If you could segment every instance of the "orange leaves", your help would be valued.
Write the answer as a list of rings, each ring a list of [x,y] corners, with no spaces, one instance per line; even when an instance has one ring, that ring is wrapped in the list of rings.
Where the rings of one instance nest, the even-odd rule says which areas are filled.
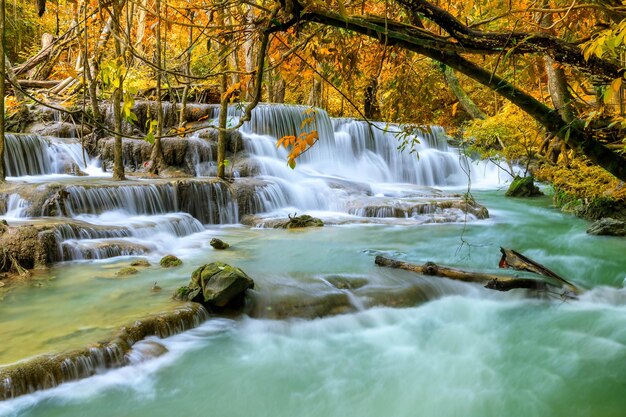
[[[290,168],[294,169],[296,165],[295,160],[301,155],[312,147],[319,139],[319,134],[315,129],[310,132],[302,132],[298,137],[294,136],[285,136],[279,139],[276,145],[278,148],[282,147],[289,150],[288,159],[287,163]]]
[[[315,144],[319,139],[319,135],[317,129],[317,123],[316,119],[318,110],[312,107],[304,111],[304,117],[300,126],[300,130],[304,130],[306,126],[313,125],[314,128],[309,132],[303,131],[297,137],[294,135],[289,135],[281,137],[277,142],[276,147],[278,148],[282,147],[289,150],[287,165],[292,169],[294,169],[296,165],[296,159],[315,145]]]

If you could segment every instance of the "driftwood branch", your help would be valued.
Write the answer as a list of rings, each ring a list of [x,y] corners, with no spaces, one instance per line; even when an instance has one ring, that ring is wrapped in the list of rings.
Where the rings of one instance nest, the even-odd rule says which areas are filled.
[[[507,291],[518,288],[538,290],[547,290],[547,282],[528,278],[518,278],[501,275],[466,271],[439,265],[431,262],[427,262],[422,265],[405,262],[391,259],[380,256],[376,256],[375,261],[376,265],[381,266],[405,270],[424,275],[442,277],[465,282],[480,284],[490,289],[501,291]]]
[[[513,250],[501,248],[502,257],[499,263],[499,268],[512,268],[518,270],[523,270],[547,277],[559,282],[559,284],[575,294],[580,294],[581,290],[576,286],[549,269],[542,265]]]
[[[481,284],[486,288],[499,291],[508,291],[514,289],[528,289],[538,291],[556,292],[560,291],[562,297],[573,298],[582,291],[579,288],[543,266],[516,252],[508,249],[502,248],[503,257],[500,261],[500,267],[517,269],[532,272],[539,275],[537,279],[533,278],[520,278],[503,275],[462,270],[439,265],[428,261],[423,265],[390,259],[382,256],[375,257],[375,265],[405,270],[428,276],[436,276],[471,283]],[[544,279],[549,277],[549,281]]]

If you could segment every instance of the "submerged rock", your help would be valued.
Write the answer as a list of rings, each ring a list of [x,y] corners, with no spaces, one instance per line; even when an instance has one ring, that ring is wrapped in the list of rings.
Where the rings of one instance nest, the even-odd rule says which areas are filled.
[[[116,273],[116,276],[120,277],[124,277],[137,274],[139,272],[136,268],[132,267],[127,267],[123,268]]]
[[[189,285],[179,288],[174,297],[186,301],[192,301],[201,303],[210,310],[219,310],[228,307],[238,308],[243,306],[244,297],[247,290],[254,287],[254,281],[244,272],[239,268],[220,262],[213,262],[200,267],[193,272],[191,278]]]
[[[151,266],[150,262],[144,259],[137,259],[139,260],[135,260],[129,265],[132,267],[149,267]]]
[[[215,249],[220,250],[224,250],[230,247],[231,246],[227,243],[221,240],[222,239],[213,238],[212,240],[211,238],[210,245]]]
[[[255,227],[285,229],[290,229],[312,227],[324,227],[324,222],[320,219],[307,215],[297,216],[286,218],[264,218],[253,215],[246,215],[241,219],[241,223],[248,226]]]
[[[539,189],[534,183],[534,179],[532,176],[524,177],[516,176],[513,180],[506,193],[504,194],[508,197],[534,197],[544,195]]]
[[[183,262],[180,259],[173,255],[165,255],[160,261],[160,265],[165,268],[176,267],[182,265]]]
[[[466,220],[467,215],[473,216],[477,219],[485,219],[489,217],[488,209],[470,198],[463,198],[459,196],[445,196],[435,199],[428,197],[418,197],[406,199],[400,199],[388,197],[378,197],[356,198],[349,202],[347,208],[349,214],[367,218],[412,218],[427,223],[433,222],[438,223],[462,221]]]
[[[587,231],[588,234],[596,235],[617,236],[626,236],[626,221],[617,220],[612,218],[604,218],[595,222],[591,225]]]
[[[281,227],[287,229],[299,228],[312,227],[322,227],[325,225],[321,219],[313,217],[309,215],[304,215],[298,216],[294,215],[293,217],[289,215],[289,220]]]
[[[333,276],[325,277],[325,280],[338,289],[345,290],[354,290],[363,287],[369,283],[367,279],[359,277],[348,277],[336,275],[337,276]]]

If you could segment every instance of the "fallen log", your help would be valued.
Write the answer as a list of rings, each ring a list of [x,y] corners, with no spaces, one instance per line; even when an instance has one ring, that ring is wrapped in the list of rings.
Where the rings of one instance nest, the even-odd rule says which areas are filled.
[[[57,86],[62,80],[29,80],[25,79],[23,80],[18,80],[19,85],[23,88],[44,89],[53,88]]]
[[[470,272],[444,266],[438,265],[432,262],[427,262],[422,265],[405,262],[391,259],[378,255],[375,259],[375,265],[405,270],[428,276],[437,276],[465,282],[481,284],[487,288],[502,291],[508,291],[512,289],[519,288],[539,290],[547,290],[547,282],[529,278],[519,278],[500,275],[475,272]]]

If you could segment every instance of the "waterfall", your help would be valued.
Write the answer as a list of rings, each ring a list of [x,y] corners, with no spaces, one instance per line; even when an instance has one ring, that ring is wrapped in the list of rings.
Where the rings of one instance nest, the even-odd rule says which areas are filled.
[[[6,134],[5,139],[6,152],[4,158],[7,176],[12,177],[53,174],[75,173],[75,167],[84,170],[97,164],[97,160],[92,160],[88,155],[84,154],[81,144],[73,140],[49,138],[31,134],[24,135]]]
[[[319,109],[312,113],[305,106],[263,105],[254,110],[251,121],[246,123],[242,128],[245,150],[253,158],[266,185],[257,189],[254,206],[264,212],[304,210],[337,211],[354,214],[365,213],[361,210],[351,208],[349,200],[356,196],[370,195],[373,190],[384,195],[393,195],[385,184],[393,184],[397,190],[401,183],[416,186],[459,187],[493,176],[498,168],[481,163],[476,164],[458,150],[448,145],[446,135],[442,127],[405,127],[393,124],[373,123],[351,119],[331,119],[324,111]],[[287,150],[275,147],[279,137],[298,134],[317,127],[319,135],[318,143],[298,159],[296,170],[287,167]],[[393,212],[393,208],[380,208],[379,215]],[[400,152],[403,143],[407,149]],[[309,122],[313,116],[316,123]]]
[[[17,218],[22,218],[26,216],[27,211],[30,206],[30,202],[24,199],[18,194],[10,194],[7,200],[6,207],[6,212],[3,217],[10,219]]]
[[[71,186],[66,188],[67,197],[64,201],[65,213],[70,217],[76,217],[82,214],[98,214],[110,211],[123,211],[128,215],[159,215],[178,212],[188,213],[203,224],[231,224],[239,222],[239,213],[237,201],[224,183],[218,182],[179,181],[175,183],[97,187]]]

